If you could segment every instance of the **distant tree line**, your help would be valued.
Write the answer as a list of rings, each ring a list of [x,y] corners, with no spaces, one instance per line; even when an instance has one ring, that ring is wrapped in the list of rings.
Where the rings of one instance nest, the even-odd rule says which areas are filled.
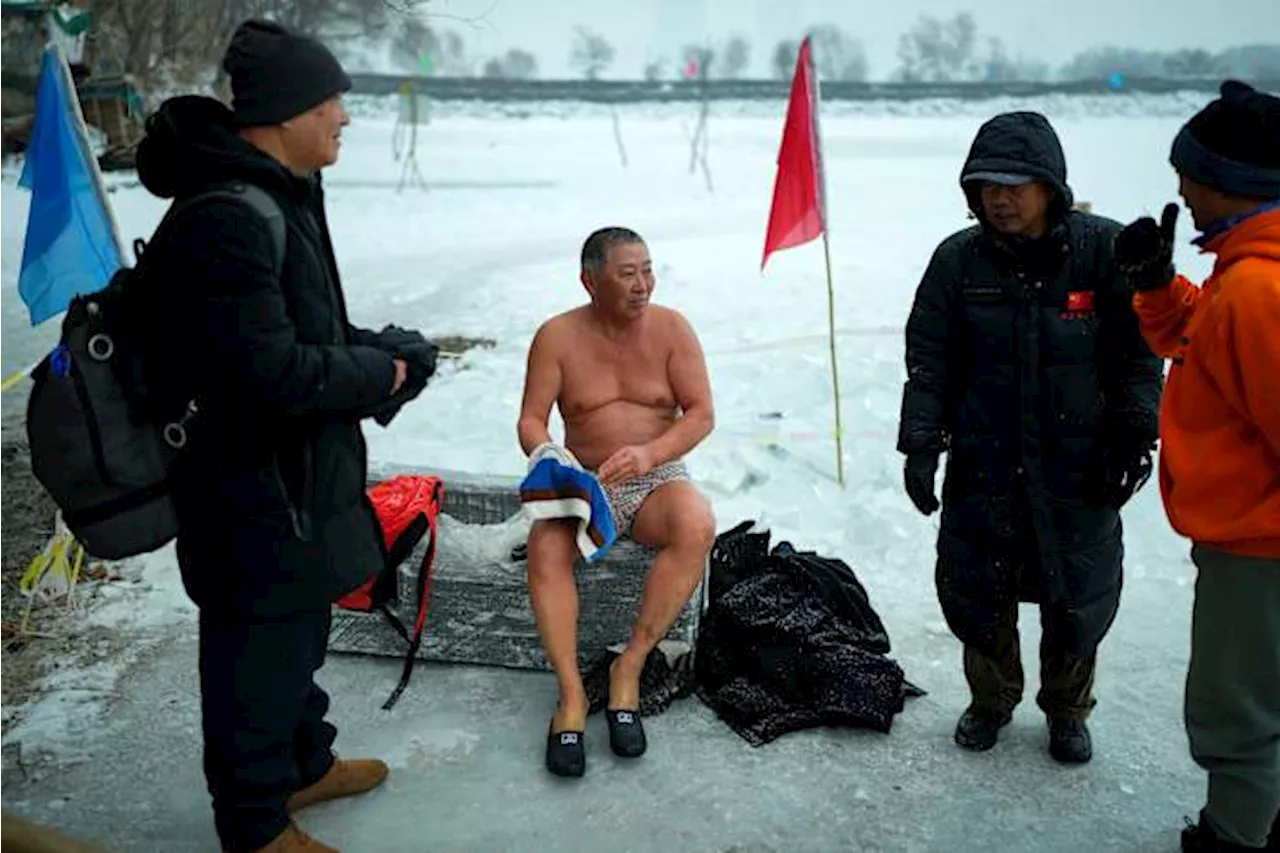
[[[168,85],[186,85],[215,81],[219,73],[219,60],[236,26],[248,17],[268,17],[300,30],[323,37],[337,49],[392,37],[401,21],[415,21],[427,0],[198,0],[91,0],[86,4],[94,17],[86,38],[84,62],[97,73],[130,75],[144,92]]]
[[[356,67],[390,66],[400,72],[435,76],[528,79],[538,77],[538,61],[532,52],[515,46],[494,57],[470,54],[464,34],[441,26],[448,16],[435,14],[427,0],[87,0],[94,17],[86,45],[86,62],[98,73],[130,74],[142,90],[220,82],[218,62],[234,27],[248,16],[266,16],[323,38]],[[923,83],[1105,80],[1115,75],[1172,79],[1235,76],[1280,80],[1280,44],[1237,47],[1220,52],[1192,49],[1163,52],[1104,45],[1083,51],[1060,68],[1011,52],[999,38],[982,35],[972,13],[963,12],[947,19],[924,14],[899,38],[891,80]],[[731,33],[721,40],[686,45],[672,56],[649,60],[642,69],[644,79],[741,79],[753,65],[753,47],[743,35]],[[869,65],[862,41],[838,25],[826,21],[810,28],[817,70],[822,80],[860,82],[869,78]],[[598,79],[615,64],[616,50],[605,37],[586,27],[574,28],[568,64],[584,79]],[[788,80],[794,69],[799,39],[782,39],[764,54],[771,77]],[[6,26],[5,41],[15,36]]]
[[[905,82],[1028,82],[1104,80],[1116,75],[1167,79],[1215,77],[1233,75],[1263,79],[1280,79],[1280,44],[1238,47],[1215,53],[1196,48],[1164,52],[1107,46],[1085,50],[1056,70],[1044,61],[1011,53],[1000,38],[981,35],[973,14],[964,11],[948,19],[924,14],[899,38],[896,66],[889,79]],[[674,57],[674,66],[665,59],[652,59],[644,65],[642,75],[648,81],[691,76],[697,79],[741,79],[752,64],[752,46],[744,36],[735,34],[722,41],[685,45]],[[863,43],[836,24],[828,22],[811,27],[815,66],[823,80],[861,82],[869,78],[869,65]],[[602,35],[584,27],[577,27],[571,44],[570,65],[587,79],[597,79],[614,63],[615,49]],[[768,62],[771,77],[786,80],[793,74],[800,40],[784,38],[773,45]],[[506,72],[511,52],[504,59],[489,61],[484,76],[523,78],[536,76],[536,66],[531,57],[516,64],[515,73]]]

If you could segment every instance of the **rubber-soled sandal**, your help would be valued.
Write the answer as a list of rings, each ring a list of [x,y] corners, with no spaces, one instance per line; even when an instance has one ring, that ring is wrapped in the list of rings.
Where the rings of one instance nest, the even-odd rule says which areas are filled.
[[[632,710],[617,710],[607,709],[605,713],[608,724],[611,750],[617,755],[626,758],[634,758],[643,755],[647,748],[647,742],[639,711]]]
[[[584,732],[568,730],[556,732],[552,730],[553,722],[549,728],[546,752],[546,767],[552,774],[563,777],[582,777],[585,772],[585,759]]]

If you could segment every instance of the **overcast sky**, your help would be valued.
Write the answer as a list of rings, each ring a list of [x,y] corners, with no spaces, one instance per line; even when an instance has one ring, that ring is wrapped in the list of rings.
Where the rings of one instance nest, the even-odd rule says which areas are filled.
[[[437,28],[457,30],[466,40],[469,53],[482,59],[518,46],[536,54],[541,78],[576,76],[568,64],[573,26],[583,24],[595,29],[613,44],[618,54],[606,77],[637,78],[648,60],[667,59],[669,69],[680,47],[691,42],[720,42],[739,32],[752,43],[752,76],[766,76],[772,47],[782,38],[795,38],[809,25],[831,21],[861,40],[867,50],[873,78],[883,78],[896,67],[897,37],[924,13],[946,18],[966,9],[974,14],[981,35],[1000,36],[1011,54],[1041,59],[1056,67],[1087,47],[1109,44],[1166,50],[1192,46],[1214,51],[1230,45],[1280,41],[1280,0],[1068,0],[430,0],[429,14]]]

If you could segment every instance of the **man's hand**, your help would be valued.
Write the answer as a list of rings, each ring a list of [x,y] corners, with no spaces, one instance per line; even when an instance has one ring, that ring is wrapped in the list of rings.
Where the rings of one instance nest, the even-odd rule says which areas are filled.
[[[395,378],[391,393],[394,396],[403,386],[407,379],[408,375],[408,366],[406,361],[399,358],[394,359],[395,371]]]
[[[652,452],[643,446],[625,446],[608,458],[599,468],[597,474],[601,483],[607,486],[623,482],[648,473],[655,467]]]
[[[1165,206],[1159,226],[1152,217],[1143,217],[1126,226],[1116,237],[1114,245],[1114,259],[1121,274],[1133,290],[1140,292],[1159,290],[1167,286],[1174,278],[1176,273],[1172,260],[1174,239],[1179,209],[1178,204],[1170,203]]]
[[[1110,506],[1116,509],[1122,509],[1153,473],[1157,433],[1154,424],[1121,423],[1112,428],[1104,430],[1098,458],[1087,475],[1087,494],[1093,507]]]
[[[933,453],[920,453],[907,456],[904,468],[904,480],[907,493],[913,503],[920,512],[927,516],[938,510],[940,505],[935,495],[935,479],[938,466],[938,455]]]

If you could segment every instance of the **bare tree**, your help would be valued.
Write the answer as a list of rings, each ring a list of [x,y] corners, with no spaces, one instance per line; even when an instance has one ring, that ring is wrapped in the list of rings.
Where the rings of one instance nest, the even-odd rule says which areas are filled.
[[[474,68],[474,58],[468,56],[463,38],[455,31],[440,31],[433,29],[420,19],[414,19],[391,40],[390,56],[394,65],[404,71],[411,73],[422,71],[425,63],[429,63],[432,70],[441,76],[452,77],[470,77]]]
[[[927,15],[922,16],[913,28],[899,38],[898,55],[901,63],[898,76],[907,82],[944,82],[976,79],[980,74],[980,66],[975,55],[977,36],[977,25],[971,13],[963,12],[946,21]]]
[[[717,54],[714,48],[702,45],[691,44],[685,46],[681,52],[682,65],[687,68],[692,64],[696,69],[696,78],[700,80],[708,80],[711,74],[711,70],[717,61]]]
[[[643,75],[645,80],[652,82],[660,80],[665,74],[665,62],[662,60],[655,60],[647,63],[644,67]]]
[[[740,35],[735,35],[730,38],[725,47],[719,69],[720,76],[729,79],[737,79],[747,68],[750,62],[750,43]]]
[[[1061,77],[1066,80],[1104,80],[1114,74],[1133,76],[1160,76],[1165,59],[1157,52],[1110,46],[1103,46],[1089,49],[1077,55],[1061,70]]]
[[[792,76],[797,58],[799,45],[795,40],[783,40],[778,42],[774,49],[770,64],[774,75],[778,79],[786,80]]]
[[[988,39],[988,53],[986,64],[985,79],[992,82],[1042,82],[1048,79],[1050,75],[1049,66],[1042,61],[1030,60],[1020,56],[1015,58],[1008,55],[1002,41],[998,38],[993,37]]]
[[[615,51],[612,45],[600,35],[584,27],[580,26],[575,28],[574,42],[571,51],[570,64],[582,72],[588,80],[595,80],[614,61]]]
[[[537,66],[536,58],[530,52],[513,48],[500,57],[491,58],[484,66],[482,76],[490,78],[513,79],[528,79],[536,76]]]
[[[414,16],[408,18],[401,29],[392,37],[390,45],[390,57],[393,64],[404,71],[412,73],[419,71],[424,59],[436,60],[442,48],[442,42],[437,33],[429,27],[421,17]]]
[[[858,82],[866,80],[868,73],[868,63],[862,43],[852,38],[836,25],[828,23],[814,27],[811,31],[812,45],[816,70],[821,78],[837,81],[851,81]]]
[[[1177,51],[1165,57],[1163,64],[1165,74],[1170,77],[1179,78],[1212,78],[1224,76],[1229,73],[1222,59],[1202,49],[1185,49]]]
[[[1230,48],[1222,52],[1218,57],[1224,69],[1224,75],[1228,75],[1257,80],[1280,79],[1280,44],[1255,44]]]
[[[247,18],[267,18],[334,43],[382,39],[392,26],[415,19],[408,14],[425,5],[426,0],[214,0],[95,0],[92,7],[94,18],[86,46],[87,59],[98,69],[130,75],[144,92],[164,83],[192,84],[219,73],[218,62],[235,28]]]

